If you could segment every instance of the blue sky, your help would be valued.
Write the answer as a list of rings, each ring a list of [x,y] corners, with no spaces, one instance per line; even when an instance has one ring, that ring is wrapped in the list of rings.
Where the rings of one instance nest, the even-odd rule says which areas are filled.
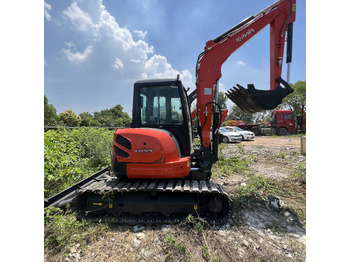
[[[110,0],[45,0],[44,37],[44,93],[56,108],[58,113],[71,108],[75,113],[100,111],[121,104],[131,116],[133,84],[136,80],[169,77],[175,77],[179,73],[184,84],[193,90],[195,79],[194,69],[197,57],[202,51],[207,41],[213,39],[246,18],[257,13],[276,1],[270,0],[223,1],[205,0],[200,1],[190,0],[136,0],[132,1]],[[220,91],[227,90],[237,83],[245,86],[252,83],[259,89],[269,89],[269,28],[265,27],[259,34],[233,54],[222,67],[222,77],[220,81]],[[293,53],[290,82],[294,83],[299,80],[306,81],[306,54],[305,1],[297,1],[297,17],[294,26]],[[286,78],[286,71],[284,70],[281,77]]]

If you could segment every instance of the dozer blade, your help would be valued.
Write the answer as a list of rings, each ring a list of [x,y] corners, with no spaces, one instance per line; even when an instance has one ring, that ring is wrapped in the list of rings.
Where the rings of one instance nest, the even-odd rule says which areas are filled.
[[[227,97],[245,112],[248,113],[253,113],[260,112],[266,110],[270,110],[275,108],[282,103],[282,99],[294,91],[287,82],[280,77],[275,80],[283,84],[286,88],[279,86],[274,90],[256,90],[253,84],[249,84],[247,89],[243,88],[241,85],[237,84],[238,88],[234,87],[226,93]]]

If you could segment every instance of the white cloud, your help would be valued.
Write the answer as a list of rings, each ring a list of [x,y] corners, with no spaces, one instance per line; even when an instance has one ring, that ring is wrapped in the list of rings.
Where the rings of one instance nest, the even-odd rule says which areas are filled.
[[[79,43],[67,42],[66,44],[67,48],[62,49],[67,59],[72,62],[79,63],[89,61],[90,65],[87,69],[94,70],[94,74],[97,76],[99,72],[105,74],[109,72],[112,77],[121,80],[133,81],[142,79],[161,78],[175,78],[179,73],[185,85],[193,88],[192,76],[188,70],[179,71],[174,69],[164,56],[159,55],[155,53],[154,47],[144,40],[148,31],[133,30],[135,37],[141,38],[138,40],[134,40],[133,36],[128,28],[121,28],[115,19],[106,9],[101,0],[87,1],[73,1],[73,3],[63,11],[63,16],[72,25],[71,30],[75,30],[78,35]],[[77,52],[75,45],[80,46],[84,45],[88,47],[82,52]]]
[[[53,9],[50,7],[52,6],[44,2],[44,14],[45,18],[49,21],[51,20],[51,15],[49,14],[49,10]]]
[[[130,61],[134,63],[141,63],[141,60],[139,59],[131,59]]]
[[[150,78],[159,78],[176,77],[179,71],[175,71],[167,61],[167,59],[163,56],[158,55],[154,55],[145,63],[145,68],[149,79]]]
[[[144,32],[140,30],[134,30],[134,33],[142,39],[144,39],[146,37],[147,33],[147,31]]]
[[[225,88],[224,84],[223,84],[219,82],[219,92],[226,92],[226,88]]]
[[[73,2],[64,12],[63,10],[63,15],[70,20],[75,27],[77,29],[81,31],[86,31],[92,25],[92,21],[88,13],[84,12],[83,10],[79,8],[77,3],[75,2]]]
[[[181,71],[180,76],[180,78],[185,88],[190,87],[190,88],[194,88],[195,86],[192,80],[192,76],[188,69]]]
[[[76,52],[72,52],[71,50],[72,48],[75,49],[75,45],[71,42],[66,42],[65,44],[69,47],[66,49],[63,48],[62,50],[66,57],[70,62],[79,64],[87,60],[87,59],[92,52],[93,50],[93,46],[91,45],[87,46],[85,50],[81,53],[77,51]]]
[[[237,60],[237,64],[244,66],[245,66],[245,63],[244,62],[239,60],[238,62]]]
[[[118,58],[117,57],[113,66],[115,69],[120,69],[124,68],[124,63]]]

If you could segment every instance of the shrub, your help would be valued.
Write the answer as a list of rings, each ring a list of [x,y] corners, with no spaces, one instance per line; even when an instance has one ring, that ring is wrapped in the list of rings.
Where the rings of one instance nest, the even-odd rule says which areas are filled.
[[[110,151],[112,147],[113,132],[106,129],[82,128],[81,129],[70,131],[63,129],[55,131],[51,130],[47,131],[44,136],[44,168],[45,198],[59,192],[85,178],[104,167],[109,166],[110,156]]]

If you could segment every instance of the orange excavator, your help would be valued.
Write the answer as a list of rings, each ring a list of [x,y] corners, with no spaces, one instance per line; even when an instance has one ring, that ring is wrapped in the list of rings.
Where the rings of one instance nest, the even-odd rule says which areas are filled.
[[[131,127],[117,129],[114,134],[109,175],[101,172],[58,196],[54,196],[46,205],[61,206],[70,201],[73,210],[82,218],[103,219],[118,223],[170,223],[182,221],[190,214],[199,216],[211,223],[223,223],[229,218],[232,206],[230,198],[221,185],[214,183],[211,179],[212,166],[218,160],[219,128],[223,121],[223,114],[218,104],[218,89],[221,76],[221,67],[230,55],[252,38],[265,26],[270,25],[270,90],[257,90],[252,84],[246,89],[238,85],[225,94],[244,111],[252,113],[277,107],[285,96],[294,91],[281,77],[285,40],[287,33],[287,62],[291,62],[292,26],[295,19],[295,10],[296,0],[280,0],[255,15],[249,17],[215,39],[207,42],[203,52],[199,55],[196,66],[196,90],[188,94],[179,77],[171,79],[145,80],[136,82],[134,86],[132,122]],[[199,119],[197,128],[200,139],[200,146],[194,147],[190,108],[196,98],[197,101],[195,113]]]

